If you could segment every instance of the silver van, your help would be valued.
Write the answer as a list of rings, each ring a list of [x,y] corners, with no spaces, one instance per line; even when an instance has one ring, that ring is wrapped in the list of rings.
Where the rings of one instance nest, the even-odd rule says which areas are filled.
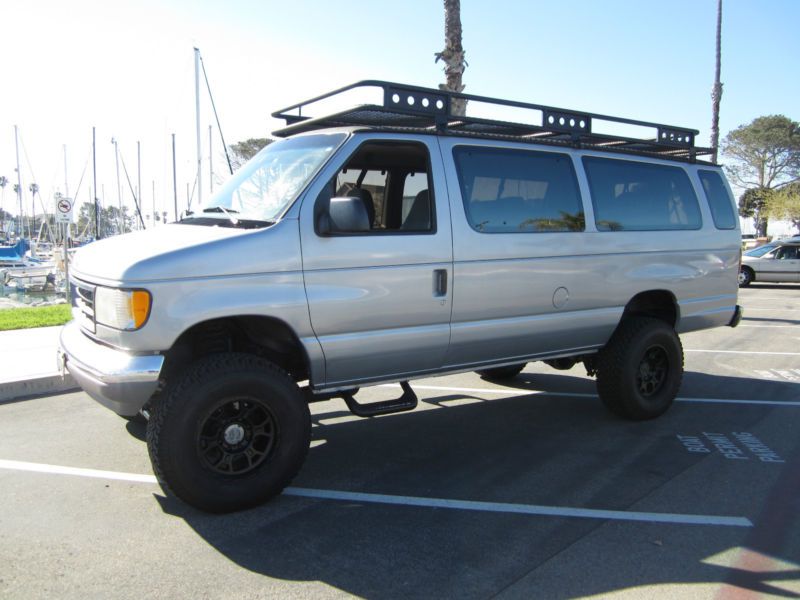
[[[528,361],[542,361],[559,370],[581,363],[597,378],[598,396],[611,411],[627,419],[652,419],[670,408],[681,384],[684,358],[678,333],[739,323],[737,299],[741,238],[732,195],[720,167],[698,159],[710,150],[694,146],[697,131],[544,106],[367,80],[276,112],[288,125],[200,208],[177,223],[96,242],[78,252],[70,275],[74,318],[61,335],[60,360],[90,396],[124,417],[147,416],[147,445],[155,473],[165,489],[200,509],[221,513],[256,505],[281,492],[301,468],[310,441],[309,401],[340,396],[354,414],[366,417],[413,409],[417,402],[410,379],[473,370],[490,379],[514,378]],[[535,124],[451,115],[454,96],[501,110],[523,109],[539,117]],[[347,92],[376,89],[382,100],[314,118],[311,110]],[[358,387],[399,381],[403,394],[390,401],[363,403],[355,398]],[[647,133],[639,138],[594,131],[601,128],[634,127]]]

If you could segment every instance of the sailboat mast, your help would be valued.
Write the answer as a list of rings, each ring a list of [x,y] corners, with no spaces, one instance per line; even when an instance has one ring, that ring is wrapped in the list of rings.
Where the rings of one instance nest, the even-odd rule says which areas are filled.
[[[137,205],[137,209],[140,213],[140,218],[142,227],[145,228],[144,223],[141,217],[141,209],[139,208],[143,206],[143,195],[141,183],[141,156],[140,141],[137,141],[137,193],[139,200]]]
[[[69,191],[68,183],[67,168],[67,148],[66,144],[63,145],[64,161],[64,173],[65,181],[64,179],[65,187],[65,197],[70,198]]]
[[[197,152],[197,163],[196,176],[198,196],[198,205],[202,204],[202,172],[201,168],[202,162],[201,137],[200,124],[200,107],[199,84],[199,75],[200,53],[199,49],[195,47],[194,52],[195,78],[195,93],[196,115],[196,130]]]
[[[173,186],[174,208],[174,221],[177,222],[178,220],[177,177],[176,172],[176,152],[175,137],[175,133],[172,133],[172,155],[173,177]]]
[[[23,237],[23,211],[22,188],[21,174],[19,162],[19,154],[18,131],[18,126],[14,124],[16,157],[17,187],[18,204],[19,208],[17,237]]]
[[[112,138],[112,143],[115,149],[116,175],[118,198],[118,211],[117,220],[118,234],[124,233],[123,227],[122,204],[122,196],[120,179],[119,168],[119,159],[118,144],[115,138]]]
[[[101,237],[99,229],[98,208],[97,178],[96,159],[96,130],[94,126],[92,128],[92,150],[93,172],[94,209],[95,239],[100,239]]]

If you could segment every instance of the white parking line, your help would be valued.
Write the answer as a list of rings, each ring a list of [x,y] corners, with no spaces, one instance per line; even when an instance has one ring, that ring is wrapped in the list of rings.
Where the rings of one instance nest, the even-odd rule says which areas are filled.
[[[745,517],[608,510],[507,503],[485,502],[365,493],[292,487],[284,489],[283,495],[324,500],[343,501],[445,509],[546,516],[663,523],[687,525],[706,525],[744,527],[752,527],[753,523]],[[76,476],[127,481],[141,483],[157,483],[155,476],[129,473],[69,467],[21,461],[0,459],[0,469]]]
[[[797,328],[797,325],[745,325],[741,324],[736,328]]]
[[[784,312],[800,312],[800,309],[794,308],[786,308],[764,307],[758,307],[744,306],[743,310],[746,312],[754,310],[759,311]]]
[[[590,509],[507,503],[469,501],[435,498],[391,495],[298,488],[291,487],[284,490],[284,494],[302,497],[331,500],[386,504],[393,505],[451,509],[499,513],[509,513],[548,516],[665,523],[676,524],[733,526],[738,527],[753,527],[752,521],[744,517],[625,511]]]
[[[763,351],[749,351],[727,350],[716,350],[694,349],[684,349],[684,352],[703,353],[735,354],[748,355],[769,355],[792,356],[800,356],[800,352],[785,352]]]
[[[155,476],[120,472],[71,467],[29,462],[0,459],[0,468],[8,470],[14,470],[45,473],[51,474],[70,475],[93,478],[117,480],[144,483],[157,483]]]

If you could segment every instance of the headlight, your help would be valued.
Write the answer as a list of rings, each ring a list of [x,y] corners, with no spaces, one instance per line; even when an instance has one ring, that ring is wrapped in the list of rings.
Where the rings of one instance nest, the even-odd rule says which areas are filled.
[[[120,330],[135,330],[141,328],[148,319],[151,306],[151,294],[145,290],[135,290],[115,289],[99,286],[95,290],[95,322]]]

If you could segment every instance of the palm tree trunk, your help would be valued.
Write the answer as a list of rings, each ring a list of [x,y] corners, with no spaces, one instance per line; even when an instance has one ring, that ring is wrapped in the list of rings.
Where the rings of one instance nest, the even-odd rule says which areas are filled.
[[[719,140],[719,121],[720,103],[723,89],[720,82],[721,66],[721,30],[722,8],[722,0],[718,0],[717,22],[716,35],[716,51],[715,78],[711,96],[712,100],[712,115],[711,134],[712,162],[717,163]]]
[[[439,86],[443,91],[462,92],[465,87],[462,82],[462,76],[467,64],[465,60],[465,54],[462,44],[462,28],[460,16],[460,0],[444,0],[445,16],[445,49],[441,52],[436,54],[436,61],[441,59],[445,64],[444,69],[446,77],[446,83]],[[466,100],[454,99],[451,103],[451,114],[459,116],[465,115],[466,109]]]

